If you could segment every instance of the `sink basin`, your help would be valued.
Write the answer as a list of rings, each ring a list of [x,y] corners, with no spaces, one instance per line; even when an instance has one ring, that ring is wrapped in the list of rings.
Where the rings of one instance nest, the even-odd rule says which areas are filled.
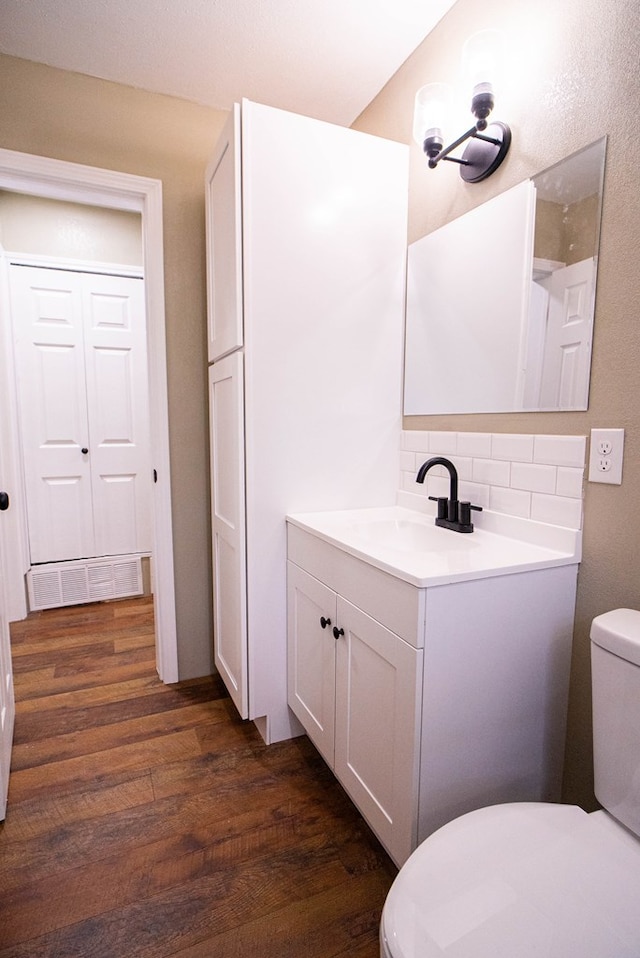
[[[352,526],[354,534],[369,544],[384,548],[406,552],[417,552],[467,550],[473,547],[472,534],[464,534],[443,530],[435,526],[433,518],[417,515],[410,518],[371,519],[367,521],[357,522]]]
[[[514,520],[510,520],[508,536],[477,527],[472,533],[463,534],[436,526],[433,515],[400,506],[390,506],[317,513],[296,514],[287,516],[288,525],[305,531],[382,570],[420,587],[566,564],[579,561],[579,541],[576,533],[556,527],[549,539],[538,530],[541,524],[515,519],[517,531],[527,533],[523,538],[513,535]],[[490,517],[485,511],[482,522],[486,523]],[[558,537],[558,531],[568,534]]]

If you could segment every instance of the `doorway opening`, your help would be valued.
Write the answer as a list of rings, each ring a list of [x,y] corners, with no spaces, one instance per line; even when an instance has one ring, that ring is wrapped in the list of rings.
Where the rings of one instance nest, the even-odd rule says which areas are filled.
[[[156,480],[152,486],[152,552],[154,559],[155,629],[156,667],[162,681],[169,684],[178,680],[177,636],[176,631],[166,368],[162,226],[162,190],[161,181],[0,149],[0,190],[107,209],[140,213],[142,225],[142,258],[145,281],[145,312],[151,460]],[[15,386],[15,371],[8,361],[11,356],[8,285],[8,263],[3,256],[1,279],[0,316],[0,336],[4,358],[0,363],[0,441],[7,474],[5,485],[10,484],[17,498],[22,496],[22,479],[19,459],[18,420]],[[5,532],[5,554],[24,555],[26,541],[24,523],[19,519],[25,508],[16,508]],[[9,607],[15,609],[25,592],[21,573],[8,582]]]

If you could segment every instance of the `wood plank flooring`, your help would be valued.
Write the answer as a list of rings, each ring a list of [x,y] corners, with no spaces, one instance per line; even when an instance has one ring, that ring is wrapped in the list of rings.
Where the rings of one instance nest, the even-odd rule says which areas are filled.
[[[240,721],[219,679],[206,678],[164,687],[155,673],[152,601],[144,598],[36,613],[11,627],[17,712],[7,820],[0,827],[0,958],[339,958],[379,958],[378,925],[382,906],[396,869],[306,738],[266,747],[252,723]]]

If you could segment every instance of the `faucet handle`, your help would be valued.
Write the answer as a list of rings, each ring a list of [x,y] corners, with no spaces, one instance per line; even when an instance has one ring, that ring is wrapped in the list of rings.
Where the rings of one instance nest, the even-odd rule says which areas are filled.
[[[447,497],[441,497],[429,496],[428,499],[437,503],[437,517],[441,519],[447,519],[447,511],[448,501]]]
[[[482,511],[482,507],[472,504],[468,501],[461,501],[459,504],[459,520],[461,524],[468,524],[472,521],[470,516],[471,510],[478,511]]]

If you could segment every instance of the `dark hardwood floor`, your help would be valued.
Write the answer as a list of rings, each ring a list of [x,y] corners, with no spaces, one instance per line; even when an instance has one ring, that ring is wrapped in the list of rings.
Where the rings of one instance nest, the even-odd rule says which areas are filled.
[[[155,673],[152,602],[145,598],[36,613],[11,627],[17,710],[7,821],[0,825],[0,958],[210,958],[379,958],[378,925],[382,904],[397,871],[306,738],[266,747],[252,723],[240,721],[221,683],[215,677],[162,686]]]

